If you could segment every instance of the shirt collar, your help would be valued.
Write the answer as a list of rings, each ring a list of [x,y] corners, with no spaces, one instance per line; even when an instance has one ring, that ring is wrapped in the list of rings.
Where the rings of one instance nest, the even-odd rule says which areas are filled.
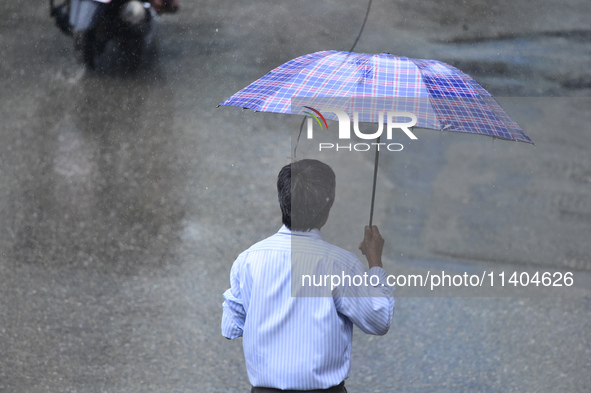
[[[322,236],[320,230],[315,228],[310,230],[311,231],[292,231],[284,225],[283,225],[278,232],[278,233],[287,235],[300,236],[318,239],[322,240]]]

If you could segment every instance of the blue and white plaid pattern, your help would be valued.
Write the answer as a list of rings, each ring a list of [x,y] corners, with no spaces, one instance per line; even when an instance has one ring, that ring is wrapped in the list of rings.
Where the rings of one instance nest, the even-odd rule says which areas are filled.
[[[418,118],[417,127],[481,134],[498,138],[533,143],[530,139],[481,85],[465,73],[443,62],[394,56],[386,53],[378,54],[368,54],[333,51],[322,51],[299,57],[280,66],[246,87],[219,105],[236,106],[259,111],[303,114],[303,105],[314,107],[314,102],[322,102],[322,107],[338,107],[347,113],[360,112],[359,122],[376,122],[378,112],[389,110],[413,112]],[[336,116],[327,112],[326,117],[336,121]]]

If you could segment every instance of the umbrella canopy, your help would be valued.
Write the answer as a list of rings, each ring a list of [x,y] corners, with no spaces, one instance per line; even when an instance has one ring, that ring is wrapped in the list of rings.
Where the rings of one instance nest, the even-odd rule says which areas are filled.
[[[410,125],[425,128],[485,135],[502,139],[533,143],[518,125],[513,121],[492,96],[475,80],[455,67],[439,61],[398,57],[387,53],[373,54],[333,51],[322,51],[299,57],[281,65],[224,101],[220,106],[237,106],[257,111],[302,114],[311,115],[321,125],[314,112],[324,119],[317,107],[328,108],[325,112],[327,118],[342,121],[337,112],[345,113],[346,129],[351,118],[355,122],[382,122],[384,113],[393,118],[401,117],[414,118]],[[379,152],[376,143],[376,149],[369,223],[372,226]],[[377,137],[378,143],[382,128]]]
[[[266,112],[304,114],[307,106],[320,99],[324,106],[338,107],[348,113],[359,112],[358,120],[362,122],[376,122],[376,114],[392,107],[392,100],[396,99],[395,110],[403,107],[417,116],[416,127],[480,134],[502,139],[533,143],[522,130],[507,114],[493,97],[475,80],[455,67],[439,61],[398,57],[387,53],[373,54],[333,51],[321,51],[296,58],[278,67],[221,103],[222,106],[236,106]],[[335,114],[327,113],[326,118],[337,120]]]

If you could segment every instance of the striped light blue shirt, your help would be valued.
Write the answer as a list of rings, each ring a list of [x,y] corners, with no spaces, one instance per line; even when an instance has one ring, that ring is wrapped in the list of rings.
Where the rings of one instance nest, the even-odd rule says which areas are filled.
[[[230,275],[231,287],[224,294],[222,333],[225,337],[232,339],[242,336],[247,370],[252,386],[302,390],[323,389],[337,385],[349,376],[353,324],[368,334],[384,335],[391,325],[394,308],[393,288],[387,284],[385,270],[377,266],[366,272],[363,264],[354,254],[325,242],[317,229],[307,232],[292,232],[284,226],[276,234],[254,245],[240,255],[234,263]]]

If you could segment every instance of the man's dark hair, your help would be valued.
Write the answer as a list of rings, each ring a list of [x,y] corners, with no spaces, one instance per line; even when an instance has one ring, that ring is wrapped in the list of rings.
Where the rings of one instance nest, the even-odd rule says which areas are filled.
[[[336,181],[334,172],[329,166],[317,160],[305,159],[287,165],[282,168],[277,179],[278,198],[282,214],[282,221],[285,226],[294,231],[308,231],[314,228],[320,228],[324,223],[334,202]]]

